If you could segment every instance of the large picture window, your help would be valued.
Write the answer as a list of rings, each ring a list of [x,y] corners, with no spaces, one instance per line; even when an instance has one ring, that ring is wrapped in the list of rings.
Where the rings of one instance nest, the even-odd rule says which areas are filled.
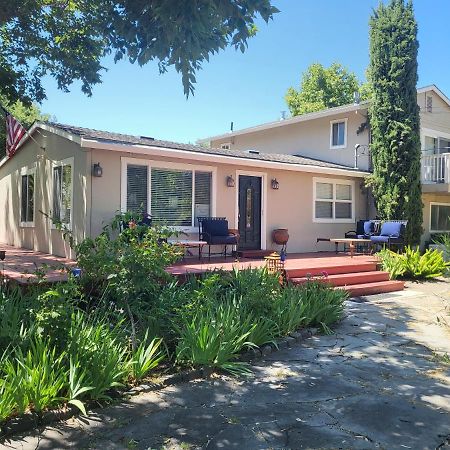
[[[316,222],[338,222],[349,223],[354,221],[354,186],[353,182],[328,179],[322,179],[314,178],[314,205],[313,220]]]
[[[34,223],[34,183],[35,177],[34,173],[28,173],[21,176],[21,209],[20,220],[22,226],[31,225]]]
[[[450,204],[444,204],[430,203],[430,232],[450,232]]]
[[[60,163],[53,167],[53,218],[58,221],[70,227],[72,218],[72,194],[73,172],[73,166],[72,161],[67,160]]]
[[[212,212],[212,171],[191,169],[182,165],[173,165],[176,167],[166,167],[154,166],[151,161],[147,162],[138,160],[137,162],[126,162],[122,173],[126,178],[121,185],[126,189],[122,202],[122,208],[128,211],[151,213],[153,223],[182,228],[194,227],[198,225],[197,218],[203,216],[210,216]]]

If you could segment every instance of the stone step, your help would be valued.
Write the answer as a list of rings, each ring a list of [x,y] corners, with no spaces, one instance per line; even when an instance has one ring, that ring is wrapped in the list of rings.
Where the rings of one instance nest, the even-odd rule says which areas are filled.
[[[325,277],[316,278],[317,280],[325,282],[330,284],[336,287],[363,284],[386,281],[389,281],[389,273],[380,271],[369,271],[365,272],[344,273],[332,275]],[[303,284],[310,279],[306,277],[301,277],[299,278],[290,278],[291,283],[300,285]]]

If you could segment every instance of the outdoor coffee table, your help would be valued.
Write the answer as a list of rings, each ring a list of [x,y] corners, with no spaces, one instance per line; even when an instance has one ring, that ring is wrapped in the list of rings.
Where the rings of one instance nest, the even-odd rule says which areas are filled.
[[[199,259],[203,258],[202,257],[202,252],[203,246],[209,244],[205,241],[199,240],[177,239],[169,239],[168,242],[169,244],[176,245],[181,247],[191,255],[193,254],[188,250],[191,248],[198,248]]]
[[[356,245],[361,244],[367,244],[370,249],[372,241],[370,239],[350,238],[317,238],[317,242],[330,242],[335,243],[335,250],[337,254],[338,252],[338,245],[341,243],[345,244],[349,246],[350,254],[351,258],[353,258],[355,251]]]

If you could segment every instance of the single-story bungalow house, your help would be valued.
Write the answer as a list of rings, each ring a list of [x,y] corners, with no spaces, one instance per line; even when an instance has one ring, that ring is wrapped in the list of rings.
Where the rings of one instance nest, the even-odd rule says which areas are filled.
[[[119,211],[136,210],[142,207],[152,216],[154,221],[175,227],[197,238],[197,216],[219,216],[228,218],[230,228],[240,229],[240,249],[280,249],[272,241],[272,230],[287,227],[290,235],[288,250],[292,252],[317,251],[316,237],[343,237],[345,232],[354,228],[356,220],[374,216],[363,180],[369,172],[346,164],[280,152],[264,152],[230,148],[211,148],[101,131],[56,123],[36,122],[23,139],[14,155],[0,161],[0,203],[3,213],[0,217],[0,242],[60,256],[75,257],[50,217],[57,218],[72,230],[76,241],[99,234],[106,223]]]

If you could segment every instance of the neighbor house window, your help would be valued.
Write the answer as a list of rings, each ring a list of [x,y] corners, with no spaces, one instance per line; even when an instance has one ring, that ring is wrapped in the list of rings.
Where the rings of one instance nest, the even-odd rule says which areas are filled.
[[[347,145],[346,139],[347,133],[347,119],[340,120],[335,120],[330,123],[330,148],[345,148]]]
[[[433,204],[433,203],[429,205],[431,210],[430,213],[430,232],[446,232],[450,231],[450,204]]]
[[[212,215],[212,171],[187,169],[182,166],[170,167],[153,167],[151,161],[140,164],[126,163],[126,192],[122,202],[127,211],[151,213],[153,223],[177,227],[193,227],[198,225],[197,217]]]
[[[34,221],[34,186],[35,176],[34,171],[33,173],[29,173],[21,175],[21,207],[20,220],[22,226],[33,225]]]
[[[354,222],[354,182],[326,179],[314,179],[314,213],[313,220],[316,222]]]
[[[73,168],[73,160],[67,160],[57,164],[57,165],[53,167],[53,218],[57,221],[70,226],[72,218],[72,204]]]

